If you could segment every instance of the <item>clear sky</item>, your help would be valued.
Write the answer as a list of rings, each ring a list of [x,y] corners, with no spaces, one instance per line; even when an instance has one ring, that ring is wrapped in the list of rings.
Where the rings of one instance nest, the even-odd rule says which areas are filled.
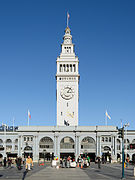
[[[15,0],[1,0],[0,3],[0,121],[12,125],[13,116],[15,119],[15,125],[27,125],[27,111],[29,107],[32,117],[30,121],[30,125],[56,125],[56,82],[55,78],[56,70],[56,59],[60,53],[62,40],[66,26],[66,14],[68,10],[70,15],[70,20],[69,24],[75,45],[75,51],[80,60],[79,68],[80,78],[79,93],[79,125],[105,125],[105,110],[107,110],[112,119],[108,121],[108,125],[113,125],[120,126],[120,119],[123,119],[123,123],[130,123],[130,129],[135,129],[135,0],[83,0],[70,0],[66,1],[60,0],[25,0],[21,1]]]

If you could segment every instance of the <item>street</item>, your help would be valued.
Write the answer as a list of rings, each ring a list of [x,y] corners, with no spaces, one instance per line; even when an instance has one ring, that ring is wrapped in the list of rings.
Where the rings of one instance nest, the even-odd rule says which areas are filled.
[[[70,180],[68,179],[75,180],[108,180],[106,179],[114,180],[116,179],[117,180],[121,179],[121,165],[119,164],[105,164],[101,165],[101,169],[98,169],[97,164],[93,163],[91,163],[91,166],[87,168],[79,169],[81,168],[59,168],[61,169],[52,168],[49,164],[45,166],[38,166],[38,164],[35,164],[32,170],[28,172],[26,172],[24,168],[20,171],[17,170],[16,167],[12,167],[11,169],[5,169],[1,168],[0,171],[0,180],[8,179],[11,180],[40,180],[38,179],[42,180],[46,179],[47,180]],[[135,177],[133,177],[133,166],[129,166],[129,167],[125,169],[125,179],[131,180],[135,179]]]

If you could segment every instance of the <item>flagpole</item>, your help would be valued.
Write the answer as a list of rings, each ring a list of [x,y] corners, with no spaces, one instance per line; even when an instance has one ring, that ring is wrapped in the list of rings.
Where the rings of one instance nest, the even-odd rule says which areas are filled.
[[[29,113],[28,114],[28,127],[29,125]],[[29,112],[29,110],[27,111]]]
[[[13,118],[13,133],[14,131],[14,116]]]
[[[67,13],[67,28],[68,26],[68,11]]]
[[[107,127],[107,114],[104,115],[106,115],[106,120],[105,124]],[[107,113],[107,109],[106,112]]]

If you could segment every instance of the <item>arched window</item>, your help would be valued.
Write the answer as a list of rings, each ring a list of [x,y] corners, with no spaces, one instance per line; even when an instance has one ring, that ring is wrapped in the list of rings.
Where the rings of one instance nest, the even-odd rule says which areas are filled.
[[[86,137],[82,140],[81,145],[81,149],[95,149],[95,140],[91,137]]]
[[[72,64],[70,64],[70,72],[72,72]]]
[[[11,139],[7,139],[6,142],[7,143],[12,143],[12,140]]]
[[[18,142],[18,139],[15,139],[15,144],[19,143]]]
[[[102,142],[104,142],[104,137],[102,137]]]
[[[61,140],[60,144],[60,148],[63,149],[74,149],[74,140],[70,137],[65,137]]]
[[[60,64],[60,68],[59,71],[62,72],[62,64]]]
[[[132,144],[135,144],[135,139],[133,139],[132,142]]]
[[[104,146],[104,151],[111,151],[111,148],[108,146]]]
[[[49,137],[44,137],[40,140],[39,145],[39,147],[42,149],[53,149],[53,144],[54,144],[52,139]]]
[[[0,144],[4,143],[3,142],[2,138],[1,140],[0,138]]]
[[[66,67],[67,65],[66,69],[66,72],[69,72],[69,65],[67,63]]]
[[[27,146],[23,149],[26,151],[32,151],[32,147],[28,146]]]

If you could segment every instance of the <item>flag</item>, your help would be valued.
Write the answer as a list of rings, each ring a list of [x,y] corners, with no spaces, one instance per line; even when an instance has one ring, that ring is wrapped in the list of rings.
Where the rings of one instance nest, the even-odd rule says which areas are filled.
[[[69,21],[70,16],[68,12],[67,11],[67,17]]]
[[[69,126],[69,125],[68,121],[64,120],[64,125]]]
[[[106,114],[105,112],[106,116],[106,118],[107,116],[110,120],[111,118],[108,113],[106,109]]]
[[[28,112],[28,116],[31,120],[31,115],[29,109]]]

